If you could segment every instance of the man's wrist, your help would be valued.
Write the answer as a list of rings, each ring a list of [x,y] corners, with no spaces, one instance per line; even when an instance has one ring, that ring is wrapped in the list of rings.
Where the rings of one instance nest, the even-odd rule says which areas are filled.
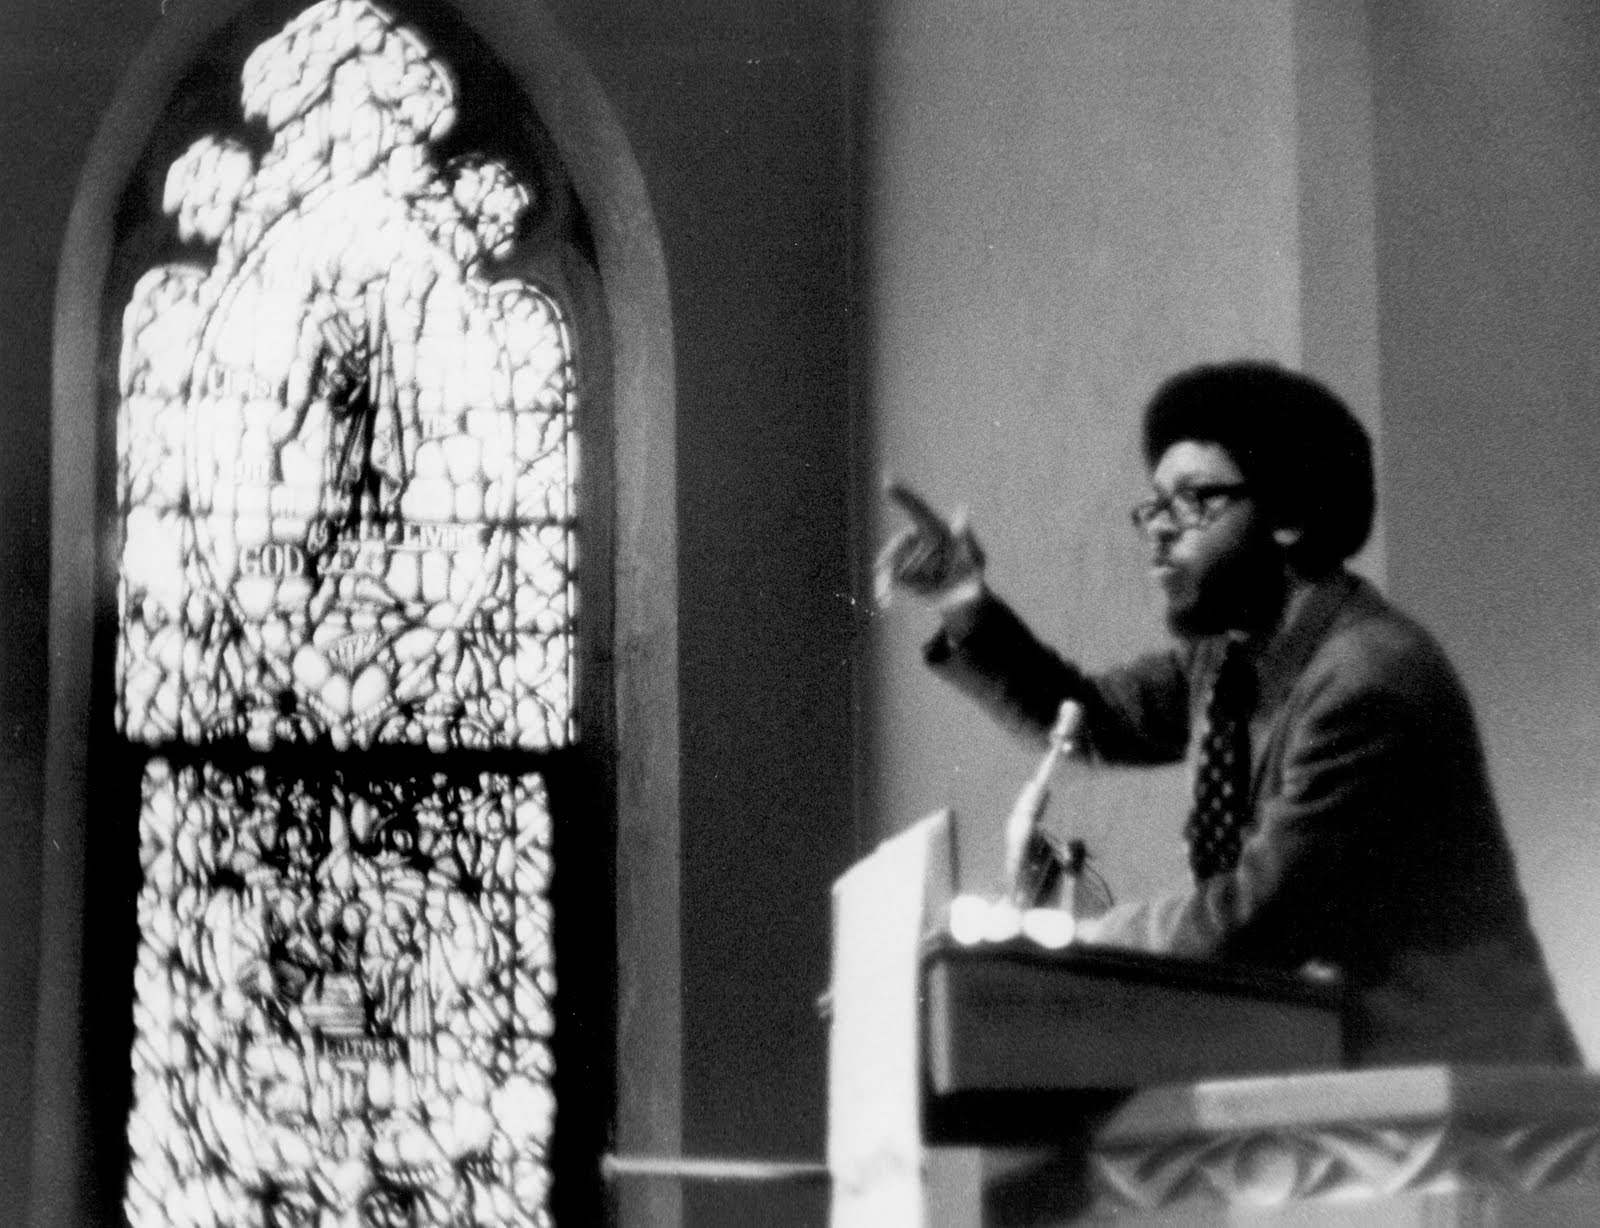
[[[934,605],[946,635],[952,642],[960,641],[976,624],[981,606],[988,595],[981,570],[939,594],[934,598]]]

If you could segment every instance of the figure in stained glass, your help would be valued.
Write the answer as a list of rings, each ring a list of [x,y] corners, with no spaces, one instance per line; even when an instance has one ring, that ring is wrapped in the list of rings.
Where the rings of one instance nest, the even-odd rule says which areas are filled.
[[[385,741],[485,747],[558,745],[570,735],[570,438],[575,401],[569,333],[558,303],[532,283],[490,280],[489,265],[509,252],[532,195],[501,162],[473,154],[436,165],[430,146],[456,121],[453,79],[408,29],[359,0],[324,0],[253,52],[245,66],[244,113],[267,123],[273,139],[257,165],[239,141],[206,135],[172,163],[163,203],[184,238],[216,244],[212,266],[164,265],[144,275],[125,312],[121,374],[121,491],[128,523],[123,557],[122,728],[145,742],[245,737],[263,749],[281,738],[361,746]]]

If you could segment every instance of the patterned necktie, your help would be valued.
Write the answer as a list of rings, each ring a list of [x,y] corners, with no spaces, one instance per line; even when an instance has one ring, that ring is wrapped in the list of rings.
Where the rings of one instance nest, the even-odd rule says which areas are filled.
[[[1205,710],[1205,731],[1200,745],[1194,804],[1185,832],[1191,869],[1197,882],[1232,870],[1237,863],[1243,838],[1252,818],[1248,808],[1250,773],[1249,718],[1254,701],[1254,675],[1244,645],[1234,639],[1227,644]]]

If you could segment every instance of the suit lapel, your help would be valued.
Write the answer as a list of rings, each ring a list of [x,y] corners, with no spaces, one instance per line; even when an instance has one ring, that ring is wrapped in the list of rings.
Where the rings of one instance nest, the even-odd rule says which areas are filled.
[[[1307,589],[1292,606],[1284,626],[1268,642],[1256,659],[1258,702],[1251,724],[1252,770],[1250,804],[1255,807],[1263,795],[1268,769],[1281,761],[1286,725],[1282,718],[1284,706],[1307,664],[1335,627],[1341,615],[1371,592],[1363,580],[1343,570]]]

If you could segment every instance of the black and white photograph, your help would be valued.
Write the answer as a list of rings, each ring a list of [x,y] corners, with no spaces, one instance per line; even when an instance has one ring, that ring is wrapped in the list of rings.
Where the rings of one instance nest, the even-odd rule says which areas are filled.
[[[1600,1222],[1600,745],[1600,203],[1600,8],[1575,0],[10,0],[0,6],[5,292],[0,313],[0,1222],[33,1228],[1056,1228],[1079,1225],[1540,1228]]]

